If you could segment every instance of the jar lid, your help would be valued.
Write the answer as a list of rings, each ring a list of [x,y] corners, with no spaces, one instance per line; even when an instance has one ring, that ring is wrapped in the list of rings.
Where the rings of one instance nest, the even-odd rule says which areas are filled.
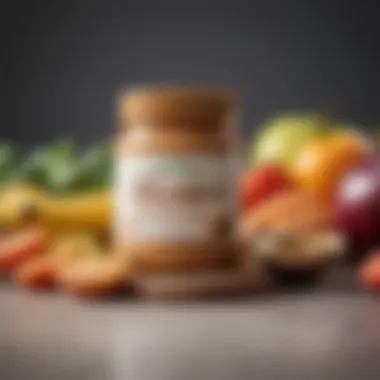
[[[118,115],[123,124],[129,125],[156,125],[167,126],[174,125],[179,126],[184,124],[189,125],[220,125],[236,111],[237,105],[237,101],[235,95],[231,92],[215,89],[196,88],[177,86],[165,87],[143,87],[131,90],[121,96],[118,111]]]

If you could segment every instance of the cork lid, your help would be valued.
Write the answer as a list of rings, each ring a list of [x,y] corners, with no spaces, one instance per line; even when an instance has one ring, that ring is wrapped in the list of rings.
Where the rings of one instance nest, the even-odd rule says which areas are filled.
[[[235,95],[231,92],[215,89],[196,88],[179,86],[167,86],[165,87],[143,87],[131,90],[123,94],[119,100],[118,116],[123,125],[129,126],[138,125],[159,125],[163,126],[180,125],[218,125],[222,124],[236,112],[237,102]]]

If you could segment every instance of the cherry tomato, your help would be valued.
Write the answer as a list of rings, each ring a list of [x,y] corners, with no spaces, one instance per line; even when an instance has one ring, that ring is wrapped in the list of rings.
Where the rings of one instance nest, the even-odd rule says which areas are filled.
[[[361,285],[367,290],[376,292],[380,292],[380,251],[376,251],[376,252],[366,259],[363,263],[359,268],[358,273],[358,280]]]
[[[242,195],[243,211],[246,212],[257,206],[272,196],[276,194],[292,187],[291,183],[286,174],[279,166],[272,164],[267,164],[258,169],[248,172],[243,179],[242,188]]]

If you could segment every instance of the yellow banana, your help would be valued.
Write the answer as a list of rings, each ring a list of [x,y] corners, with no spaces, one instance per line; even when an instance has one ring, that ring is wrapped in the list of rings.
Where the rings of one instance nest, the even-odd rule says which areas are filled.
[[[112,206],[112,197],[110,193],[104,192],[98,193],[80,194],[57,197],[52,197],[40,204],[39,211],[39,217],[43,225],[56,230],[87,230],[104,231],[110,229]]]
[[[14,186],[10,187],[7,187],[1,190],[0,195],[0,226],[4,228],[18,228],[30,222],[35,221],[38,217],[38,210],[45,201],[46,197],[43,191],[37,188],[26,186]]]

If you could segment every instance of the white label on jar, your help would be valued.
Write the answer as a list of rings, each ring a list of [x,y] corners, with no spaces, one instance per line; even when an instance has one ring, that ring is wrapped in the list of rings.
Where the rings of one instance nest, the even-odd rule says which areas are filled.
[[[236,161],[224,156],[189,155],[177,156],[168,156],[126,157],[119,159],[116,170],[116,227],[117,239],[123,243],[134,242],[156,243],[165,242],[201,242],[213,240],[230,239],[234,233],[237,206],[236,185],[237,178]]]

